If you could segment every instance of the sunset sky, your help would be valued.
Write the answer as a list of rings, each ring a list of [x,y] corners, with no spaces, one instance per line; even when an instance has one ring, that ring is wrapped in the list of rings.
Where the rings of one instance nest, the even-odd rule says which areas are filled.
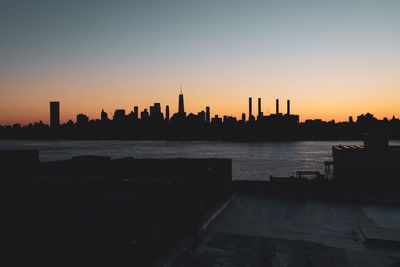
[[[76,114],[83,113],[92,118],[99,118],[102,108],[111,116],[115,109],[122,108],[131,111],[136,104],[142,110],[159,101],[163,108],[168,104],[172,113],[177,112],[179,88],[182,83],[186,113],[196,113],[210,105],[212,114],[240,116],[242,112],[248,113],[248,97],[253,97],[253,114],[256,110],[256,99],[261,96],[264,115],[275,111],[275,98],[281,99],[281,110],[286,109],[286,99],[292,99],[291,112],[300,115],[300,121],[312,118],[342,121],[366,112],[373,113],[377,118],[400,116],[400,1],[339,0],[333,1],[266,1],[236,0],[170,1],[101,1],[73,0],[65,1],[47,0],[0,0],[0,124],[25,123],[37,121],[49,122],[49,101],[60,100],[61,122],[76,118]]]

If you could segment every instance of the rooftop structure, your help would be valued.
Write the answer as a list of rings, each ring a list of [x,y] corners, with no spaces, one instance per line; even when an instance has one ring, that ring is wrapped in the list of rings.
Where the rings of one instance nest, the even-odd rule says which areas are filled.
[[[387,137],[381,134],[369,134],[364,136],[364,146],[356,145],[346,146],[338,145],[332,147],[334,174],[335,179],[347,183],[360,186],[374,185],[386,188],[397,182],[400,169],[400,146],[389,146]]]

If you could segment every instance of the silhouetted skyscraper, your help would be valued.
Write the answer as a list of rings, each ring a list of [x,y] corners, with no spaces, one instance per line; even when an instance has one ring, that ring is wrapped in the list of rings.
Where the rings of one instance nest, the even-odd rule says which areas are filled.
[[[242,122],[245,122],[246,118],[245,113],[242,113]]]
[[[186,115],[184,109],[184,101],[182,92],[182,88],[181,86],[181,91],[179,95],[179,106],[178,113],[181,115]]]
[[[154,118],[155,114],[155,107],[154,106],[150,106],[150,118]]]
[[[147,110],[148,109],[144,109],[141,113],[140,119],[143,121],[148,119],[149,118],[149,114]]]
[[[58,101],[54,101],[50,102],[50,125],[52,128],[59,127],[60,121],[59,103]]]
[[[151,106],[150,109],[150,118],[154,121],[162,121],[164,119],[163,115],[161,111],[161,107],[160,103],[154,103],[154,106]]]
[[[211,120],[210,113],[210,108],[208,105],[206,108],[206,122],[209,123],[210,123],[210,118]]]
[[[199,120],[204,122],[205,120],[206,122],[206,116],[204,111],[200,111],[202,112],[198,112],[197,117]]]
[[[290,115],[290,100],[287,100],[287,115]]]
[[[279,112],[279,99],[276,99],[276,113],[278,116]]]
[[[155,110],[157,113],[161,113],[161,107],[160,103],[154,103]]]
[[[165,109],[166,116],[166,120],[169,121],[170,117],[169,109],[169,105],[166,105],[166,111]]]
[[[139,117],[138,106],[134,106],[134,119],[138,119]]]
[[[108,116],[106,112],[105,113],[103,109],[101,112],[101,121],[107,121],[108,120]]]
[[[251,120],[252,116],[252,99],[253,98],[249,97],[249,122]]]
[[[123,109],[119,109],[115,110],[113,118],[114,121],[121,121],[125,119],[125,110]]]

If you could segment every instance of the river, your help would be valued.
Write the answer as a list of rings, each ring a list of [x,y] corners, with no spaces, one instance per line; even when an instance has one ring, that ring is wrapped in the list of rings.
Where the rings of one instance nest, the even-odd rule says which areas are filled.
[[[131,156],[135,158],[175,158],[179,157],[198,158],[232,158],[233,180],[265,180],[271,175],[280,176],[295,175],[296,170],[314,170],[323,172],[324,168],[323,161],[332,160],[332,145],[361,145],[362,141],[313,141],[279,142],[233,142],[211,141],[98,141],[71,141],[49,140],[0,140],[0,149],[39,149],[41,162],[65,159],[80,155],[106,155],[114,158],[119,158]],[[400,145],[400,141],[392,141],[391,145]]]

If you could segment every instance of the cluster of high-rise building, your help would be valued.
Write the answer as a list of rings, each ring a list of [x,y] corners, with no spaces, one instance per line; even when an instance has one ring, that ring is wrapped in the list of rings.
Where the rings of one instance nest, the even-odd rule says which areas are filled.
[[[70,120],[60,126],[60,103],[56,101],[50,101],[50,127],[41,122],[37,122],[23,126],[19,124],[0,126],[0,138],[21,138],[108,139],[133,139],[140,140],[144,139],[189,140],[323,140],[356,139],[360,137],[363,132],[380,131],[388,132],[391,138],[400,138],[400,120],[396,118],[379,120],[369,113],[360,115],[354,120],[350,116],[348,122],[323,121],[320,119],[306,120],[300,124],[298,115],[291,114],[291,101],[287,99],[285,112],[281,112],[279,99],[276,99],[275,113],[265,115],[262,108],[262,98],[257,98],[258,111],[253,110],[253,99],[249,96],[248,103],[248,112],[242,114],[240,119],[230,116],[211,116],[211,110],[209,106],[195,114],[191,113],[187,114],[185,110],[184,97],[181,90],[178,100],[178,111],[172,115],[168,104],[164,107],[159,103],[155,103],[151,106],[140,111],[138,106],[134,106],[133,110],[128,112],[124,109],[117,109],[111,114],[101,110],[100,119],[90,120],[86,114],[78,114],[75,121]]]
[[[115,109],[112,119],[108,117],[108,114],[102,109],[100,119],[102,121],[108,121],[110,120],[120,122],[127,120],[137,120],[159,122],[164,121],[169,122],[172,120],[181,120],[186,118],[197,119],[207,123],[231,121],[237,121],[237,117],[225,116],[222,118],[217,115],[211,118],[210,109],[209,105],[203,110],[197,113],[197,115],[191,113],[187,116],[184,106],[184,97],[181,89],[178,102],[178,112],[174,114],[170,118],[170,110],[168,105],[165,106],[165,116],[162,110],[160,103],[156,103],[148,109],[146,108],[139,113],[139,107],[135,105],[133,110],[128,115],[124,109]],[[298,123],[299,121],[299,116],[290,114],[290,100],[287,100],[287,110],[286,114],[279,113],[279,99],[276,99],[276,113],[265,116],[262,111],[261,98],[258,98],[258,113],[256,118],[253,114],[252,107],[252,97],[249,97],[249,107],[248,118],[246,121],[246,115],[244,112],[241,117],[241,123],[259,121],[270,119],[289,119]],[[60,103],[55,101],[50,101],[50,123],[51,129],[60,126]],[[76,118],[76,124],[84,124],[89,122],[89,118],[83,114],[78,114]]]

